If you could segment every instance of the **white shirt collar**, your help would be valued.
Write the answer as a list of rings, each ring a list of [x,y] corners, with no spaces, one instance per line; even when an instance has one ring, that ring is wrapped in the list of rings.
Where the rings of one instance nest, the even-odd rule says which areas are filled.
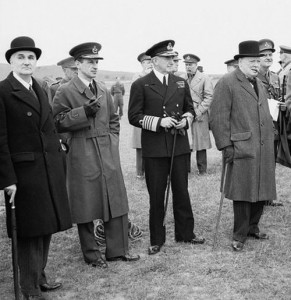
[[[166,79],[166,83],[168,86],[168,78],[169,74],[163,74],[158,71],[154,68],[153,67],[153,71],[154,73],[161,82],[162,84],[163,82],[163,78],[165,75]]]
[[[13,75],[15,78],[16,79],[26,88],[29,90],[30,86],[32,86],[32,80],[31,78],[29,83],[28,83],[21,78],[17,73],[13,72]]]
[[[79,79],[88,87],[89,87],[89,84],[93,82],[93,78],[91,81],[86,80],[88,79],[83,78],[78,75]]]

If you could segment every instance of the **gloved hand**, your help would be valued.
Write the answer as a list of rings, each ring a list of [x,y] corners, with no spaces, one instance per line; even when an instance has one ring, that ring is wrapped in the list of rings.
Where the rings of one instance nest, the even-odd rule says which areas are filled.
[[[223,156],[226,164],[227,163],[231,163],[233,162],[234,154],[234,147],[231,145],[226,147],[223,150]]]
[[[100,102],[97,100],[96,100],[91,102],[91,101],[86,103],[83,105],[87,118],[92,117],[96,117],[96,114],[100,108]]]

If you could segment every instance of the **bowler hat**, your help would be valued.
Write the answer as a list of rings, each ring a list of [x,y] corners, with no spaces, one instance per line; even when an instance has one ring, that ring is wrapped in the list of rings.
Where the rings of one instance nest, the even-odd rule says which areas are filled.
[[[239,54],[235,55],[234,58],[236,60],[243,57],[260,57],[264,55],[260,53],[259,46],[259,41],[249,40],[248,41],[244,41],[239,44]]]
[[[146,55],[144,51],[143,53],[139,54],[137,58],[137,59],[140,63],[144,61],[145,60],[151,60],[151,57]]]
[[[155,44],[145,52],[145,54],[151,57],[158,56],[175,56],[175,52],[173,50],[174,44],[175,46],[175,41],[171,40],[166,40]]]
[[[10,47],[10,49],[6,52],[5,56],[8,63],[10,63],[10,59],[12,54],[19,51],[26,50],[31,51],[35,53],[37,59],[39,59],[40,56],[42,52],[41,49],[35,47],[35,43],[33,39],[29,37],[25,36],[21,36],[12,40]]]
[[[274,42],[272,40],[268,39],[263,39],[259,40],[259,48],[260,52],[267,50],[270,50],[271,52],[275,52],[274,46]]]
[[[73,57],[69,57],[67,58],[62,60],[57,63],[57,65],[62,67],[63,68],[76,68],[75,61]]]
[[[197,55],[191,54],[185,54],[184,56],[183,54],[184,62],[185,63],[196,63],[200,61],[200,59]]]
[[[104,59],[98,55],[100,54],[98,54],[101,48],[101,46],[99,43],[93,42],[89,42],[87,43],[83,43],[78,45],[74,47],[70,50],[69,54],[74,57],[75,60],[82,57],[82,58],[101,59],[99,60]]]

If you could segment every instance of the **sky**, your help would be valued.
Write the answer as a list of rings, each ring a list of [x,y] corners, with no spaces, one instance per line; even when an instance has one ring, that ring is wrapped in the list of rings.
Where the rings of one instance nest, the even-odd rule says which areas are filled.
[[[238,53],[238,43],[247,40],[256,40],[268,38],[274,41],[276,50],[272,70],[279,70],[278,59],[279,45],[291,46],[290,22],[291,0],[166,0],[0,0],[0,63],[6,63],[5,53],[10,47],[11,41],[16,37],[25,35],[33,38],[37,47],[42,48],[42,55],[38,62],[38,66],[52,65],[69,56],[69,50],[80,43],[89,42],[98,42],[103,46],[99,54],[105,59],[99,63],[99,68],[103,70],[136,72],[141,69],[137,56],[158,42],[172,38],[175,42],[174,50],[179,52],[180,59],[185,53],[192,53],[200,57],[200,63],[204,68],[205,72],[211,74],[219,74],[227,72],[224,62]],[[179,71],[184,71],[184,64],[182,59],[179,66]]]

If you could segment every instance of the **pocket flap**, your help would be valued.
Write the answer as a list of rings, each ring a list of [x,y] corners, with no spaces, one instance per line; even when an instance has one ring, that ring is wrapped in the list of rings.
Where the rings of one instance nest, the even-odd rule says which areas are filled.
[[[11,154],[11,158],[14,163],[20,162],[33,161],[35,160],[35,157],[33,152],[20,152],[22,153],[17,153]]]
[[[241,133],[237,133],[231,134],[231,141],[240,141],[247,140],[251,137],[252,133],[250,132],[243,132]]]

